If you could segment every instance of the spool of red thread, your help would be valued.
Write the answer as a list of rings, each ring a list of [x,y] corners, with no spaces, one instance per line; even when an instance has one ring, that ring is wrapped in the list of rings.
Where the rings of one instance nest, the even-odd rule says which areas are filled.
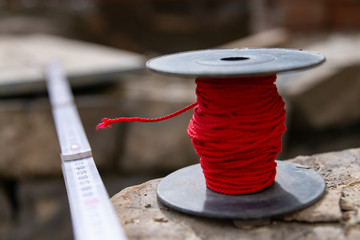
[[[279,162],[277,167],[275,159],[281,148],[281,136],[285,129],[285,117],[284,102],[278,94],[274,83],[278,72],[308,68],[321,64],[326,59],[319,54],[307,51],[287,49],[220,49],[212,50],[193,51],[162,56],[148,61],[147,67],[156,72],[196,78],[197,88],[197,102],[173,114],[155,119],[133,118],[105,119],[99,127],[105,127],[113,122],[124,121],[137,121],[150,122],[168,119],[194,107],[194,114],[188,128],[188,132],[196,151],[200,157],[201,168],[197,165],[178,170],[162,180],[157,191],[159,199],[165,204],[181,211],[203,216],[242,219],[256,218],[277,215],[303,208],[316,201],[321,197],[325,189],[325,183],[319,174],[312,170],[299,170],[299,167]]]
[[[275,158],[281,150],[281,137],[285,129],[285,115],[284,102],[278,93],[275,85],[276,75],[264,75],[266,76],[227,78],[196,78],[197,87],[196,91],[198,104],[194,110],[194,114],[187,130],[196,151],[199,156],[207,187],[216,192],[227,194],[245,194],[259,191],[271,185],[275,181],[276,169]]]

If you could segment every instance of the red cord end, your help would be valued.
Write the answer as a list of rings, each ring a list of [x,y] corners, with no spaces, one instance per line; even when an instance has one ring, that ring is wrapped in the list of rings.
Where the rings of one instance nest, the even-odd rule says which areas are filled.
[[[196,102],[178,111],[168,115],[162,117],[156,118],[151,118],[131,117],[122,117],[113,119],[103,118],[102,120],[103,122],[97,125],[96,129],[105,128],[112,124],[112,123],[121,122],[135,122],[133,121],[142,122],[157,122],[162,121],[167,119],[172,118],[194,107],[199,103]]]
[[[102,121],[102,123],[100,123],[96,126],[96,130],[99,130],[101,128],[106,128],[112,124],[111,120],[107,118],[103,118]]]

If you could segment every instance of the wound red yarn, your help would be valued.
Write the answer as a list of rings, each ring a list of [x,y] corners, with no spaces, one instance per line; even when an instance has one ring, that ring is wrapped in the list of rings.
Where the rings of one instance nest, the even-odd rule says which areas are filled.
[[[200,78],[196,79],[197,86],[196,90],[197,98],[196,102],[176,112],[160,118],[142,118],[134,117],[130,118],[124,117],[113,119],[104,118],[102,123],[98,124],[97,129],[106,127],[113,123],[125,121],[154,122],[165,120],[176,116],[194,107],[194,113],[187,130],[188,134],[191,138],[195,150],[200,157],[200,161],[206,181],[207,187],[217,192],[228,194],[245,194],[259,191],[269,186],[274,182],[276,173],[276,165],[275,158],[281,150],[281,137],[286,128],[284,103],[275,86],[276,75],[257,77],[247,77],[224,79],[210,79]]]
[[[200,161],[206,181],[207,187],[217,192],[228,194],[245,194],[259,191],[274,183],[276,172],[276,165],[275,158],[281,150],[281,137],[286,128],[284,103],[275,86],[276,75],[271,76],[234,78],[226,79],[208,79],[200,78],[196,79],[197,86],[196,90],[198,104],[195,109],[187,131],[192,140],[195,150],[200,157]]]

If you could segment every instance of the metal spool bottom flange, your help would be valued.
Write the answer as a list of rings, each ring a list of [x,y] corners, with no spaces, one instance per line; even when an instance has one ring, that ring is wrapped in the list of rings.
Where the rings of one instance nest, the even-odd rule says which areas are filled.
[[[300,210],[314,203],[322,197],[325,191],[326,185],[321,175],[308,167],[287,162],[277,161],[277,173],[275,181],[270,187],[256,193],[240,195],[228,195],[215,192],[207,188],[200,164],[189,166],[176,171],[165,177],[159,184],[157,190],[157,195],[160,201],[169,207],[185,213],[206,217],[216,218],[245,220],[265,218],[277,216]]]

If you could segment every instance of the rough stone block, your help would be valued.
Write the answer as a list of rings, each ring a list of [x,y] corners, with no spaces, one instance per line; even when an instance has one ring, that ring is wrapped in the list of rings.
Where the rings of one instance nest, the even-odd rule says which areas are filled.
[[[114,196],[112,200],[120,221],[129,239],[238,239],[240,235],[242,239],[333,239],[356,239],[359,235],[359,223],[346,217],[350,211],[340,208],[340,195],[346,201],[354,201],[358,203],[359,189],[359,170],[360,149],[350,149],[339,152],[334,152],[309,156],[300,156],[289,161],[307,166],[319,172],[327,182],[327,195],[312,207],[296,212],[291,215],[277,217],[248,228],[237,228],[232,221],[196,217],[178,212],[167,207],[157,200],[156,193],[156,188],[161,178],[125,189]],[[351,210],[354,214],[359,211],[358,204],[352,204],[357,209]],[[236,221],[236,225],[241,225],[241,221]]]
[[[37,175],[58,174],[61,172],[60,168],[59,147],[53,122],[48,102],[45,100],[40,101],[22,100],[1,101],[0,127],[2,134],[0,138],[0,146],[2,154],[0,158],[0,172],[3,176],[20,178],[29,175]]]
[[[119,167],[121,171],[132,172],[155,172],[159,173],[169,171],[194,163],[198,162],[198,157],[195,153],[189,137],[187,136],[186,129],[192,115],[192,110],[171,119],[156,123],[117,123],[126,126],[126,134],[124,138],[124,153],[119,159]],[[126,104],[125,110],[126,116],[133,117],[160,117],[174,112],[196,101],[194,92],[195,90],[194,81],[189,79],[185,80],[173,79],[170,77],[154,76],[150,75],[136,81],[129,81],[125,86],[125,99],[123,100]]]
[[[112,82],[122,73],[128,71],[142,69],[144,62],[143,56],[126,51],[89,43],[44,34],[14,35],[4,35],[0,35],[0,66],[2,70],[0,77],[0,96],[10,97],[14,95],[41,93],[46,92],[46,84],[44,76],[44,65],[49,61],[58,61],[71,82],[73,86],[95,86],[100,83],[108,82]]]
[[[46,239],[63,240],[72,238],[72,230],[69,207],[67,199],[65,185],[63,180],[60,178],[58,179],[47,179],[47,181],[35,180],[26,180],[19,182],[18,194],[19,198],[19,212],[16,232],[14,232],[14,238],[19,240]]]
[[[124,149],[125,149],[124,155],[120,161],[120,170],[128,172],[161,172],[168,171],[197,162],[198,158],[195,153],[191,144],[191,141],[186,133],[187,124],[191,118],[191,112],[175,118],[160,123],[140,123],[128,124],[127,129],[127,136]],[[167,103],[148,103],[140,104],[145,107],[147,106],[151,109],[157,108],[164,113],[171,113],[183,107],[181,104],[172,104],[171,108]]]
[[[298,111],[297,115],[305,121],[301,124],[307,124],[315,128],[321,129],[331,127],[352,124],[360,119],[360,109],[353,104],[360,102],[360,97],[358,93],[360,90],[360,64],[349,66],[340,70],[332,76],[330,76],[322,82],[316,85],[299,95],[288,97],[288,99],[292,101],[293,105]]]
[[[319,52],[327,57],[327,61],[322,65],[314,69],[294,74],[283,74],[278,76],[277,84],[280,94],[290,101],[296,115],[293,119],[298,124],[316,129],[323,129],[357,123],[360,119],[360,111],[357,106],[360,100],[358,92],[360,91],[360,69],[359,65],[360,61],[360,56],[356,50],[360,42],[360,34],[349,35],[332,34],[325,39],[317,41],[305,47],[302,45],[305,49]]]
[[[321,201],[309,207],[302,211],[292,214],[285,216],[284,219],[288,221],[293,221],[314,222],[340,222],[342,219],[342,214],[340,204],[339,204],[341,193],[337,191],[330,191],[326,193]]]
[[[61,176],[61,170],[60,149],[48,99],[44,98],[36,98],[34,99],[26,99],[8,100],[0,102],[0,130],[2,133],[0,137],[0,150],[3,154],[0,158],[0,175],[15,178],[23,178],[37,176]],[[77,98],[79,112],[92,149],[95,161],[100,168],[112,168],[115,156],[116,148],[116,140],[118,132],[115,126],[114,131],[102,132],[96,132],[95,128],[97,123],[110,112],[116,112],[118,108],[112,105],[110,100],[99,99],[95,97],[91,98]]]
[[[360,239],[360,228],[358,225],[358,227],[350,229],[348,235],[348,239],[351,240],[355,240]]]
[[[11,205],[8,197],[1,185],[0,188],[0,239],[9,239],[12,231],[14,230],[13,208]]]

